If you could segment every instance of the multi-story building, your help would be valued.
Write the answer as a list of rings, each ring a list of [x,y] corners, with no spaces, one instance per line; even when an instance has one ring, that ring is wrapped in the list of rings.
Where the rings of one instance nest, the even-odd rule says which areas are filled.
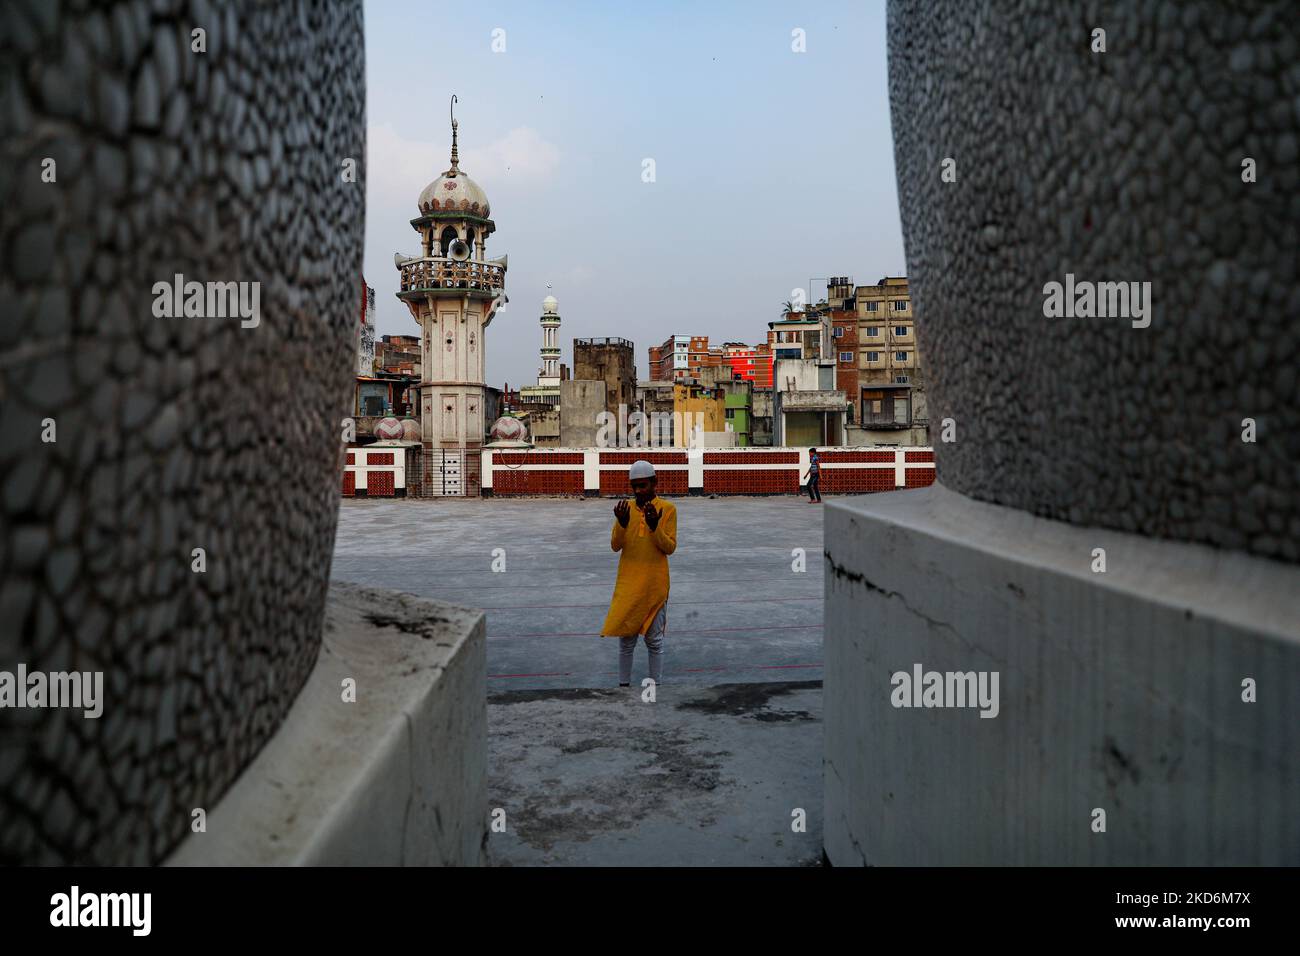
[[[370,420],[390,416],[399,418],[418,417],[419,375],[393,372],[367,376],[355,376],[353,412],[358,438],[364,438],[371,434],[374,422]]]
[[[687,335],[671,335],[662,345],[649,347],[649,381],[670,381],[690,374],[689,356],[692,337]]]
[[[753,445],[752,423],[753,411],[753,383],[746,379],[734,378],[720,383],[724,393],[726,424],[729,429],[736,434],[736,446],[747,447]]]
[[[543,403],[523,402],[514,410],[527,427],[529,441],[536,447],[559,447],[561,442],[560,417],[557,397],[557,404]]]
[[[730,365],[701,369],[699,380],[705,387],[721,388],[724,398],[725,428],[735,434],[734,444],[738,447],[747,447],[752,445],[753,382],[747,379],[736,377]]]
[[[721,346],[709,346],[709,336],[673,335],[661,345],[649,347],[650,381],[667,381],[689,377],[699,378],[706,369],[730,366],[735,377],[749,380],[757,387],[770,387],[772,380],[772,347],[767,343],[752,346],[738,342],[728,342]]]
[[[362,279],[362,288],[357,360],[351,416],[355,430],[355,440],[359,445],[374,441],[373,427],[382,417],[420,418],[419,385],[421,379],[421,361],[420,340],[418,336],[385,335],[377,343],[375,337],[375,290]]]
[[[637,401],[637,410],[642,413],[642,444],[655,447],[672,446],[676,445],[673,417],[674,405],[673,382],[668,380],[648,380],[638,382],[636,387]]]
[[[851,425],[857,424],[860,413],[860,402],[854,400],[859,394],[859,376],[858,325],[856,313],[852,311],[842,313],[837,310],[832,319],[832,345],[836,360],[836,384],[838,389],[844,392],[849,403],[847,422]]]
[[[734,439],[721,437],[727,430],[726,408],[724,390],[719,386],[710,386],[690,377],[673,382],[674,418],[678,426],[675,431],[673,444],[678,447],[690,447],[696,444],[709,447],[724,447],[734,442]]]
[[[829,303],[823,302],[802,312],[791,312],[769,323],[768,337],[774,358],[772,417],[772,443],[779,445],[836,445],[844,442],[848,400],[836,382],[836,357],[832,354],[833,330]]]
[[[374,346],[374,366],[376,372],[386,372],[417,376],[421,374],[422,362],[421,341],[418,336],[402,335],[384,335]]]
[[[858,327],[854,288],[850,276],[831,277],[827,281],[827,300],[808,311],[829,322],[828,358],[835,360],[835,388],[844,393],[848,403],[846,425],[855,423],[858,413],[856,397],[858,393]]]
[[[906,277],[886,277],[874,285],[856,287],[854,297],[857,319],[858,380],[852,393],[858,423],[850,440],[867,444],[919,445],[929,444],[924,375],[915,334],[914,316]]]
[[[708,336],[691,336],[688,348],[688,365],[691,375],[697,377],[703,369],[720,367],[723,363],[722,349],[710,349]]]
[[[828,316],[813,308],[806,311],[789,313],[780,319],[769,322],[768,341],[775,364],[784,359],[820,359],[826,354],[830,325]]]
[[[375,366],[375,333],[376,307],[375,290],[367,284],[363,277],[361,281],[361,307],[358,328],[356,376],[369,376],[373,374]]]
[[[632,342],[622,338],[575,338],[573,345],[573,379],[579,381],[599,381],[605,384],[605,409],[617,416],[621,405],[627,411],[636,408],[636,371],[634,361],[634,346]]]
[[[801,311],[790,312],[768,323],[767,343],[753,347],[735,341],[711,348],[707,336],[674,335],[650,351],[651,381],[718,380],[709,371],[720,366],[730,369],[732,377],[753,383],[748,399],[729,393],[726,401],[736,403],[731,416],[741,444],[798,444],[818,433],[820,443],[919,445],[930,443],[924,378],[906,277],[886,276],[874,285],[856,285],[848,275],[827,279],[827,298]],[[751,403],[748,411],[738,411],[745,400]],[[781,362],[793,363],[781,371]]]
[[[835,361],[816,358],[789,358],[777,360],[776,381],[773,390],[773,443],[782,446],[830,446],[844,444],[848,402],[843,392],[835,386]]]
[[[757,388],[770,388],[772,384],[773,360],[771,345],[766,342],[752,347],[743,343],[727,342],[721,348],[723,361],[731,367],[734,377],[748,380]]]
[[[755,388],[752,395],[753,407],[752,422],[751,426],[752,442],[754,446],[768,447],[773,445],[773,415],[774,393],[773,388]]]

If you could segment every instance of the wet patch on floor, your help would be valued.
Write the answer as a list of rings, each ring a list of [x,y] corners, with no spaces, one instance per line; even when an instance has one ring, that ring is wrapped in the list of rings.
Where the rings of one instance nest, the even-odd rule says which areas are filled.
[[[506,830],[490,836],[489,859],[495,865],[814,865],[821,857],[821,687],[819,681],[707,687],[662,687],[656,703],[643,702],[639,692],[623,690],[516,691],[489,694],[489,806],[505,810]],[[808,820],[806,833],[792,833],[791,818],[795,810]]]
[[[803,682],[725,684],[702,689],[700,693],[676,704],[679,709],[695,710],[705,713],[747,717],[762,721],[819,720],[821,715],[801,710],[783,709],[778,705],[775,709],[771,706],[774,699],[785,697],[797,691],[821,687],[821,681],[807,681]]]
[[[614,689],[604,688],[563,688],[559,689],[536,689],[498,692],[489,694],[490,703],[504,706],[512,704],[546,701],[619,700],[629,695],[629,689],[623,688]]]

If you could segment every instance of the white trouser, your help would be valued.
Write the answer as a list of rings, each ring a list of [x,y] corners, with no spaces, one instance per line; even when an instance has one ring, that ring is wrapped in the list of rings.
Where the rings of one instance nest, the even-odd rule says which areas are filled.
[[[657,684],[661,683],[664,633],[666,628],[666,602],[656,616],[644,636],[644,640],[649,654],[649,676]],[[639,636],[619,637],[620,645],[619,650],[620,684],[630,684],[634,651]]]

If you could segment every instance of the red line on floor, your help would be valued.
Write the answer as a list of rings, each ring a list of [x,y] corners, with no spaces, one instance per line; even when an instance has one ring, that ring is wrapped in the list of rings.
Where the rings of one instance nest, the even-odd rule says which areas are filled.
[[[722,633],[726,632],[784,630],[822,628],[821,623],[811,625],[795,625],[760,627],[734,627],[730,628],[690,629],[692,634]],[[594,637],[603,636],[593,632],[563,632],[549,633],[544,632],[540,633],[498,635],[490,634],[486,635],[489,640],[502,639],[544,637]],[[667,633],[671,633],[674,627],[670,624]]]
[[[824,597],[816,597],[786,598],[747,598],[701,601],[673,601],[673,607],[696,605],[708,605],[732,603],[774,603],[804,601],[823,601]],[[559,609],[608,607],[608,602],[592,604],[541,605],[525,605],[490,607],[479,607],[478,610],[489,611],[551,609]]]
[[[563,587],[609,587],[614,577],[614,569],[610,568],[609,580],[601,580],[588,583],[560,584],[547,584],[529,585],[518,583],[499,585],[479,585],[469,584],[462,586],[431,586],[429,590],[477,591],[493,589],[505,589],[518,590],[541,589],[552,590]],[[722,583],[752,583],[752,578],[740,579],[712,579],[692,580],[682,583],[688,583],[692,585]]]
[[[675,672],[677,674],[706,673],[716,673],[757,669],[785,669],[818,668],[823,667],[823,663],[810,663],[808,664],[776,665],[755,665],[736,667],[728,667],[720,665],[712,667],[683,669]],[[489,679],[498,679],[544,677],[573,676],[571,672],[559,673],[513,674],[488,675]],[[605,676],[615,676],[615,672],[605,672]]]

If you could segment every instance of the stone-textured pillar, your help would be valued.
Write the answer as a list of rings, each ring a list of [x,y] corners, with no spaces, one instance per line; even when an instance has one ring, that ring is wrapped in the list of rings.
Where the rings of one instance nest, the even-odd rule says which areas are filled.
[[[1300,23],[1287,3],[1060,4],[1056,0],[890,0],[889,81],[902,221],[920,351],[924,351],[939,485],[828,504],[826,516],[826,852],[833,864],[1295,865],[1300,855],[1300,459],[1300,410],[1295,401],[1300,342],[1300,111],[1297,107]],[[1150,283],[1150,311],[1105,317],[1047,317],[1044,296],[1051,283]],[[985,690],[998,687],[987,703],[962,697],[978,678]]]
[[[364,51],[360,2],[193,2],[10,5],[5,12],[0,178],[0,304],[0,670],[101,671],[104,675],[103,716],[90,720],[75,710],[0,709],[0,863],[149,864],[190,831],[193,809],[211,807],[274,731],[317,660],[340,489],[342,417],[349,412],[364,219]],[[232,317],[159,317],[155,283],[171,283],[178,273],[187,281],[258,284],[256,325]],[[194,549],[204,549],[206,571],[193,571]]]
[[[1300,92],[1295,65],[1300,54],[1300,28],[1290,3],[1278,2],[1239,7],[1211,2],[1076,5],[1034,0],[988,5],[957,0],[892,0],[889,7],[889,84],[902,222],[920,348],[927,356],[932,425],[952,417],[959,440],[935,443],[941,482],[975,498],[1066,521],[1220,546],[1300,562],[1300,405],[1296,400],[1300,349]],[[1120,318],[1046,318],[1043,286],[1068,274],[1092,282],[1150,282],[1153,308],[1147,329]],[[1243,418],[1256,422],[1258,441],[1242,442]],[[943,181],[943,160],[955,161],[956,182]],[[1093,52],[1095,29],[1105,30],[1105,53]],[[1242,182],[1245,159],[1255,162],[1255,182]]]

